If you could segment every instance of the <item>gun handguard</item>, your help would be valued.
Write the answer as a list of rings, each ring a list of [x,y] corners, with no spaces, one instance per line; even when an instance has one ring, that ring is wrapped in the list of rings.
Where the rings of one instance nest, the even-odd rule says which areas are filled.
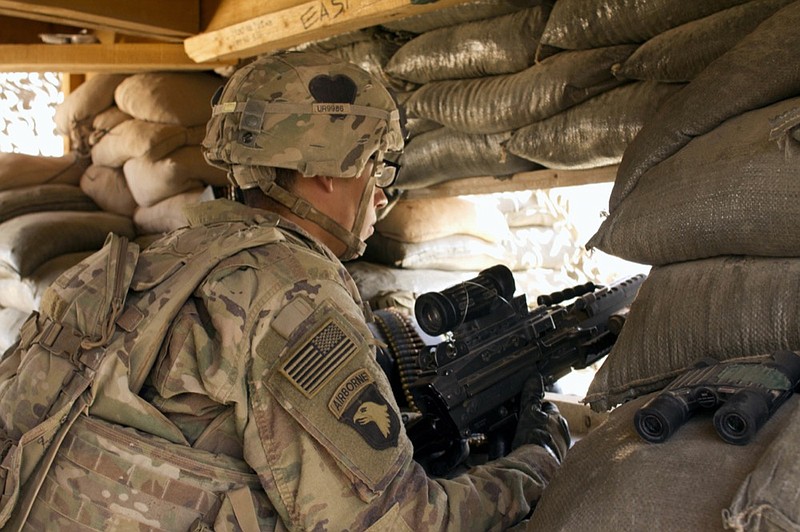
[[[779,351],[774,353],[765,361],[731,362],[718,362],[712,359],[707,359],[697,367],[684,373],[637,411],[634,417],[635,428],[641,437],[649,442],[660,443],[665,441],[697,411],[716,409],[713,420],[716,431],[723,440],[732,444],[744,445],[750,442],[761,427],[798,387],[800,380],[800,355],[790,351]]]

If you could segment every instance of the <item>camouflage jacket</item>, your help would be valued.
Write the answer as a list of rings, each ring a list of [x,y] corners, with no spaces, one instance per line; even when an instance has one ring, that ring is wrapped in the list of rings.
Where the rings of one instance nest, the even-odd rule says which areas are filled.
[[[147,380],[142,395],[178,427],[193,447],[244,459],[256,473],[282,525],[292,530],[382,530],[496,530],[525,518],[555,469],[555,461],[541,448],[529,446],[449,480],[429,478],[412,457],[412,446],[406,435],[389,384],[376,361],[365,310],[353,280],[332,253],[295,226],[281,219],[278,224],[285,240],[243,251],[222,262],[184,305],[170,328],[169,339]],[[266,213],[221,200],[200,205],[188,214],[192,225],[251,219]]]

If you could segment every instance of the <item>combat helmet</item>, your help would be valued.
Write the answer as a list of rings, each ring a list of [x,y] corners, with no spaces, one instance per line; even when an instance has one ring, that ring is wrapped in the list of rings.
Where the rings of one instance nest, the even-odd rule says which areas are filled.
[[[354,231],[360,229],[366,210],[365,201],[372,201],[367,196],[372,187],[368,185],[359,208],[360,214],[353,228],[345,228],[275,182],[274,168],[296,169],[304,177],[320,176],[351,178],[361,175],[371,158],[375,165],[373,176],[379,186],[385,186],[389,168],[384,165],[384,155],[402,150],[403,137],[395,101],[385,87],[359,67],[324,54],[307,52],[289,52],[259,58],[236,71],[214,99],[212,114],[203,144],[205,158],[211,164],[226,170],[232,183],[243,189],[258,187],[268,196],[289,208],[296,214],[317,224],[347,245],[344,259],[363,253],[364,244]]]

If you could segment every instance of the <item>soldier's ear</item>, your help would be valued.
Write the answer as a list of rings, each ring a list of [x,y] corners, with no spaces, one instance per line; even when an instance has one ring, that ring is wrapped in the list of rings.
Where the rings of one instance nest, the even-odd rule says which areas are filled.
[[[323,176],[317,176],[313,178],[313,179],[318,181],[319,185],[325,189],[327,193],[332,193],[334,189],[335,178],[331,177]]]

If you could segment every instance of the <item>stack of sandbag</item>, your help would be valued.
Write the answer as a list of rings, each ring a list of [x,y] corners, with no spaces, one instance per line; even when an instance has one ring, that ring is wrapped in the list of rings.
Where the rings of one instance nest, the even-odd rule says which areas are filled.
[[[589,245],[617,256],[653,266],[633,305],[617,342],[593,379],[585,399],[595,410],[612,409],[607,426],[583,439],[570,451],[558,477],[539,504],[531,524],[531,529],[632,529],[644,522],[652,529],[796,529],[800,523],[800,456],[793,450],[800,430],[800,402],[795,395],[773,415],[747,447],[732,446],[718,438],[708,413],[699,413],[663,444],[654,445],[639,438],[632,423],[635,410],[702,359],[760,361],[779,350],[800,351],[800,232],[796,229],[800,213],[800,123],[800,1],[780,9],[696,75],[677,96],[665,101],[655,119],[647,123],[625,152],[611,197],[610,213]],[[608,511],[623,501],[637,500],[636,512]]]

